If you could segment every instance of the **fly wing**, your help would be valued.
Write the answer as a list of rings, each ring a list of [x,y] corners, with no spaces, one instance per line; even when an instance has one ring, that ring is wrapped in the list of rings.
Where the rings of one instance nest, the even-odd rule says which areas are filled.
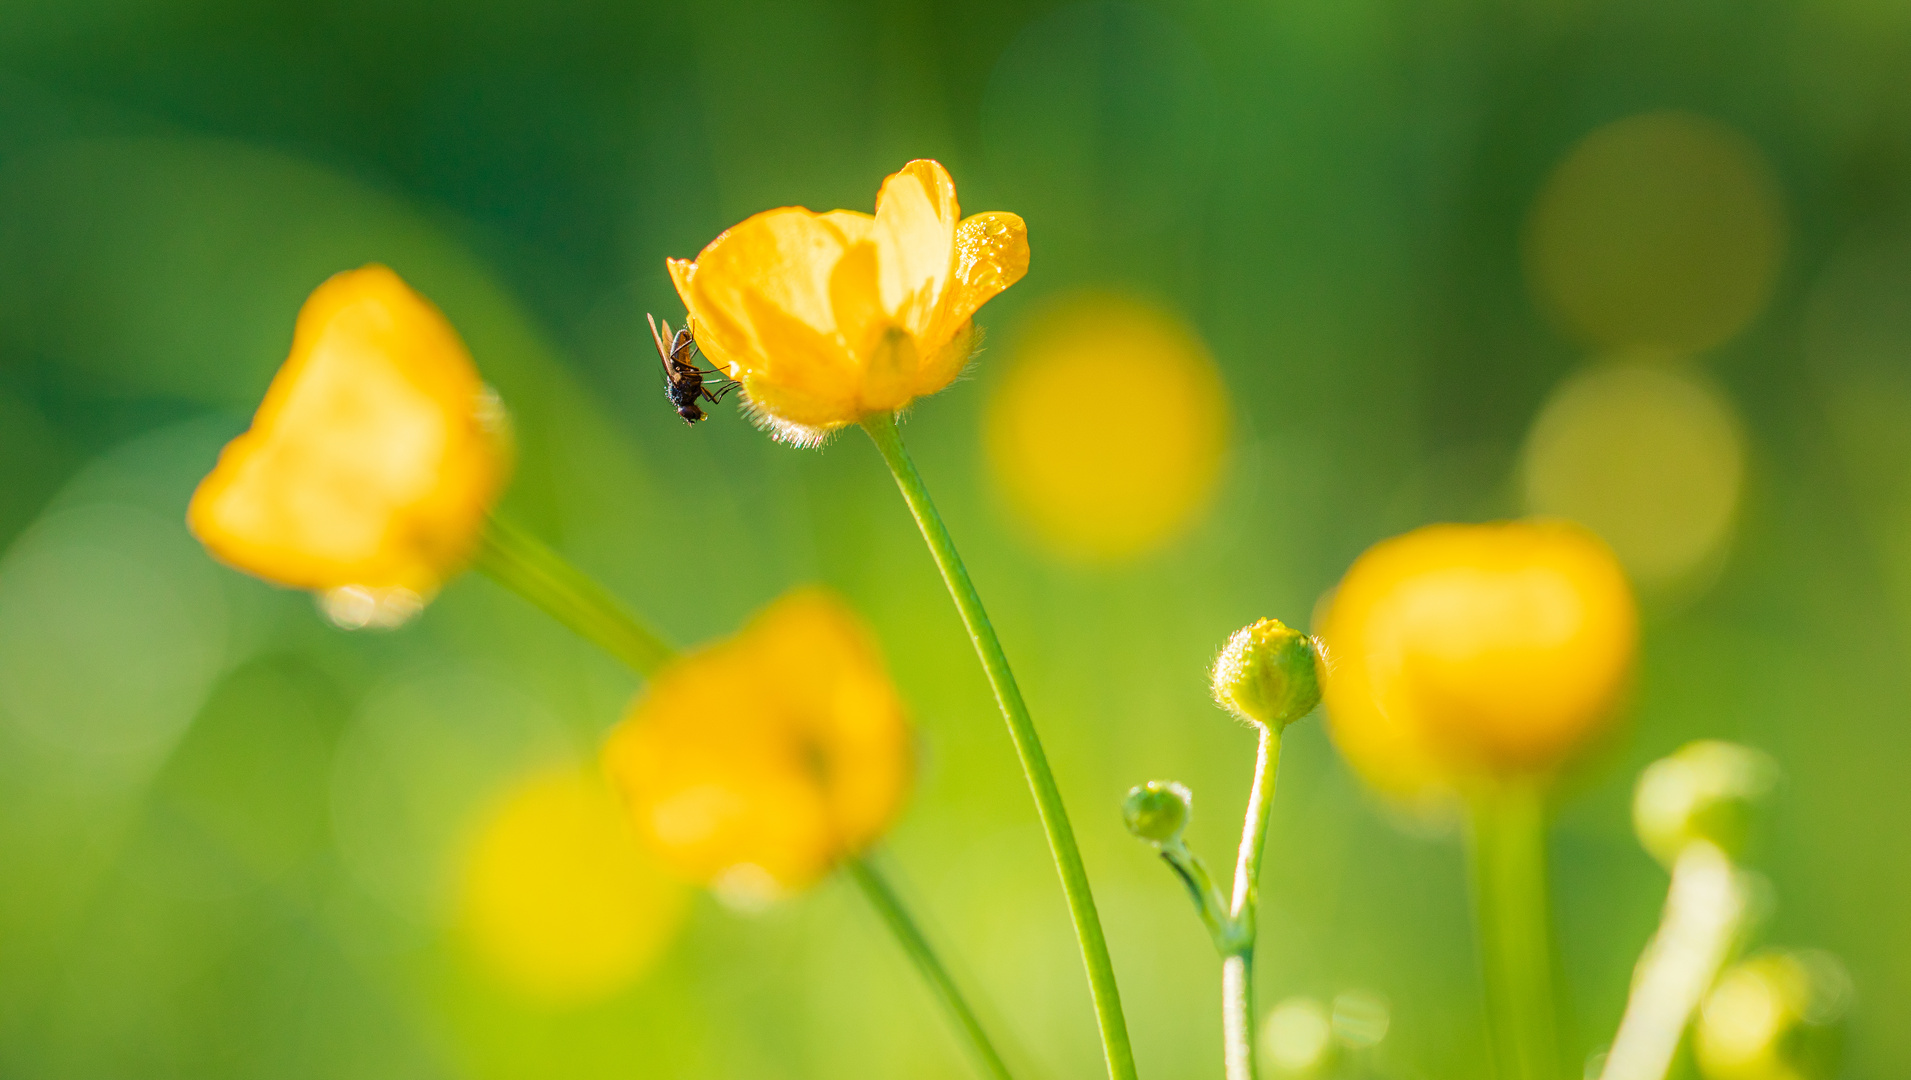
[[[670,346],[666,344],[665,335],[669,333],[668,322],[663,323],[663,329],[661,333],[654,315],[647,313],[647,318],[654,341],[668,380],[674,384],[677,380],[678,376],[672,363],[672,354]]]
[[[693,365],[692,353],[696,350],[696,344],[690,329],[687,325],[677,331],[676,335],[671,339],[670,356],[673,361],[687,365]],[[668,333],[667,322],[664,329]]]

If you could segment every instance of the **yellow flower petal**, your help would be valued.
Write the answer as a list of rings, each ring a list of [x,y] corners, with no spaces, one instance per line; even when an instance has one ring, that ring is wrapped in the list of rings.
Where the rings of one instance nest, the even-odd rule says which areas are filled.
[[[906,794],[911,774],[910,736],[902,705],[867,632],[841,602],[819,590],[798,590],[766,609],[734,638],[685,657],[659,675],[606,743],[605,765],[633,813],[639,834],[666,863],[695,881],[716,886],[740,877],[760,876],[786,892],[811,884],[842,858],[871,844],[892,820]]]
[[[912,335],[926,339],[935,332],[944,291],[954,269],[955,235],[960,216],[953,180],[938,162],[917,159],[886,179],[879,193],[872,237],[880,255],[880,305],[892,320]],[[942,342],[928,341],[931,349]]]
[[[428,596],[471,555],[485,516],[509,472],[500,409],[483,384],[455,331],[437,310],[386,267],[370,266],[334,276],[315,290],[300,312],[290,356],[272,382],[249,430],[231,442],[195,493],[187,514],[191,530],[219,560],[273,582],[307,589],[404,589]]]
[[[965,322],[987,301],[1021,279],[1027,272],[1030,257],[1025,222],[1017,214],[997,211],[981,213],[962,220],[956,231],[957,261],[955,271],[956,284],[947,298],[945,318]]]
[[[1637,618],[1630,588],[1614,556],[1594,535],[1565,523],[1529,521],[1499,524],[1430,526],[1374,546],[1353,565],[1335,593],[1320,633],[1327,652],[1325,696],[1335,739],[1349,759],[1379,787],[1408,792],[1436,785],[1454,788],[1482,778],[1550,775],[1568,764],[1610,728],[1629,684],[1637,638]]]

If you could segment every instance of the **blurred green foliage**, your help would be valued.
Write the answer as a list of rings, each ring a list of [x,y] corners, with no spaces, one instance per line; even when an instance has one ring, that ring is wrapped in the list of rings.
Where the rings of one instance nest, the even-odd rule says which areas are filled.
[[[1556,832],[1556,911],[1575,1056],[1608,1040],[1666,882],[1628,829],[1629,785],[1642,765],[1697,735],[1735,738],[1773,753],[1788,777],[1760,863],[1777,886],[1770,938],[1843,955],[1857,987],[1849,1075],[1903,1075],[1910,1056],[1911,926],[1900,906],[1911,885],[1911,664],[1911,12],[1887,1],[1181,0],[1156,4],[726,0],[697,4],[13,0],[0,9],[0,919],[0,1077],[968,1076],[961,1051],[890,941],[840,882],[756,918],[702,902],[660,968],[609,1001],[562,1009],[519,1000],[472,964],[445,917],[445,863],[470,812],[514,776],[556,760],[587,761],[634,686],[621,670],[485,579],[464,577],[408,629],[354,636],[324,626],[309,601],[214,567],[183,531],[184,499],[284,358],[299,300],[332,271],[385,261],[444,308],[515,415],[522,458],[506,507],[687,644],[721,634],[791,583],[831,583],[873,619],[923,732],[927,768],[889,857],[1029,1075],[1089,1075],[1098,1056],[1084,980],[1029,800],[961,629],[876,456],[848,437],[818,453],[777,447],[730,412],[689,431],[665,407],[641,315],[679,310],[661,268],[752,211],[789,203],[867,209],[881,176],[915,155],[947,163],[969,209],[1016,209],[1030,221],[1033,271],[982,314],[993,343],[970,382],[918,405],[906,429],[1025,681],[1095,874],[1144,1076],[1213,1076],[1220,1033],[1215,961],[1182,896],[1120,826],[1119,798],[1136,781],[1173,776],[1197,792],[1191,844],[1225,852],[1252,761],[1253,736],[1207,702],[1204,667],[1231,631],[1263,615],[1297,623],[1367,543],[1426,521],[1518,514],[1517,453],[1534,414],[1590,353],[1551,323],[1522,277],[1521,223],[1552,166],[1591,129],[1646,109],[1689,108],[1746,135],[1773,164],[1791,233],[1773,297],[1752,326],[1697,360],[1741,415],[1751,451],[1732,548],[1705,583],[1652,599],[1633,734],[1579,781]],[[1186,540],[1141,562],[1089,571],[1049,559],[991,489],[980,451],[981,400],[1024,319],[1049,297],[1087,286],[1130,290],[1176,309],[1209,343],[1231,390],[1235,441],[1214,511]],[[1477,1075],[1485,1056],[1458,847],[1363,795],[1313,721],[1292,730],[1264,881],[1262,1001],[1372,989],[1394,1004],[1383,1064],[1398,1078]]]

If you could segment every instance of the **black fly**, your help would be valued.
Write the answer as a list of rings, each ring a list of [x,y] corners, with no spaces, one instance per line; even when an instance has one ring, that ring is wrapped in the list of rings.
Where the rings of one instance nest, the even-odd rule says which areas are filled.
[[[700,398],[715,404],[739,384],[724,378],[721,390],[714,393],[703,385],[706,377],[721,376],[720,372],[703,370],[694,363],[696,344],[688,325],[672,334],[666,320],[660,332],[658,321],[652,316],[646,316],[665,371],[667,399],[688,425],[707,418],[699,403]]]

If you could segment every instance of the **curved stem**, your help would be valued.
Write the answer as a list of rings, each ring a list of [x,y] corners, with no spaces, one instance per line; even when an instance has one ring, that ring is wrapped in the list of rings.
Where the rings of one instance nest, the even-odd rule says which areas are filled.
[[[1171,842],[1155,845],[1158,854],[1183,883],[1218,952],[1225,956],[1234,948],[1235,925],[1228,912],[1228,903],[1214,882],[1204,862],[1178,837]]]
[[[1676,859],[1661,924],[1642,959],[1618,1030],[1599,1080],[1665,1080],[1687,1024],[1727,959],[1745,920],[1748,904],[1746,884],[1723,851],[1707,840],[1695,840]]]
[[[641,622],[606,589],[535,538],[493,516],[483,532],[475,564],[480,569],[643,676],[650,677],[675,654],[670,645]]]
[[[1471,802],[1469,852],[1478,941],[1487,993],[1488,1020],[1500,1080],[1558,1080],[1560,1073],[1553,979],[1552,943],[1549,917],[1545,843],[1545,813],[1542,792],[1534,785],[1511,784],[1475,794]]]
[[[1258,880],[1268,822],[1276,788],[1282,731],[1261,724],[1255,769],[1238,854],[1230,914],[1233,949],[1224,956],[1223,978],[1224,1060],[1227,1080],[1254,1080],[1256,1069],[1254,1050],[1254,1005],[1252,981],[1253,956],[1257,941]]]
[[[1109,1075],[1116,1080],[1135,1080],[1135,1064],[1112,965],[1083,861],[1059,791],[1030,716],[999,641],[950,536],[900,438],[892,415],[885,413],[868,416],[862,424],[883,457],[917,523],[967,629],[995,695],[1028,782],[1058,870],[1078,938],[1093,997]]]
[[[895,936],[905,952],[968,1040],[971,1049],[985,1072],[998,1080],[1011,1080],[1008,1068],[988,1038],[979,1020],[927,940],[887,881],[864,855],[845,860],[845,869]]]

